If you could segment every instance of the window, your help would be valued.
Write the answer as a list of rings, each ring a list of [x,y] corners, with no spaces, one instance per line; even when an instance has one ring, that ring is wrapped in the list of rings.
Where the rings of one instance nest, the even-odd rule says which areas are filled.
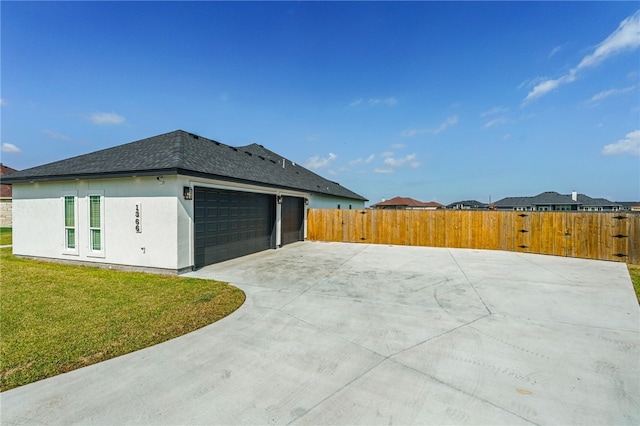
[[[64,196],[64,216],[65,238],[65,249],[71,251],[75,251],[77,248],[76,217],[76,196]]]
[[[91,251],[102,251],[102,220],[101,197],[100,195],[89,195],[89,223],[90,245]]]

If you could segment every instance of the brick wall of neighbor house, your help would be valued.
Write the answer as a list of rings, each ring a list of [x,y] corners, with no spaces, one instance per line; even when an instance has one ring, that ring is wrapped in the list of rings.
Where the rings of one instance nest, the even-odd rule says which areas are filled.
[[[0,199],[0,227],[12,227],[12,199]]]

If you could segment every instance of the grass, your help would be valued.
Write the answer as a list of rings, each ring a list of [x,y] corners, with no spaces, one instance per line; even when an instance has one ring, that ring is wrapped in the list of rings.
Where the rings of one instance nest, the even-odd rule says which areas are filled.
[[[4,227],[0,228],[0,246],[4,245],[8,245],[12,244],[12,228],[8,227]]]
[[[17,258],[12,255],[10,248],[0,249],[1,274],[0,325],[2,336],[0,343],[0,392],[115,357],[159,343],[208,325],[232,313],[245,301],[245,295],[241,290],[222,282],[181,277],[116,271],[82,266],[74,266]]]
[[[631,278],[636,295],[637,298],[640,305],[640,265],[628,265],[628,267]]]

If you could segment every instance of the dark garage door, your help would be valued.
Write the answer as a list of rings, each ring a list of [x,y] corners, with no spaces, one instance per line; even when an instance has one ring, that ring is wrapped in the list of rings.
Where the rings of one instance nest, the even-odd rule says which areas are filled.
[[[303,223],[304,217],[304,198],[284,196],[281,208],[281,226],[282,238],[281,243],[284,245],[294,242],[304,240],[304,235]]]
[[[275,196],[271,195],[195,187],[195,266],[198,267],[238,257],[275,247],[274,229],[275,219]]]

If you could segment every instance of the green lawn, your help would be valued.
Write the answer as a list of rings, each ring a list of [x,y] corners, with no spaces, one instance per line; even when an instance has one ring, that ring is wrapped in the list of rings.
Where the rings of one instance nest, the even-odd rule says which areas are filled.
[[[639,303],[640,305],[640,265],[628,265],[628,267],[631,278],[634,288]]]
[[[4,227],[0,228],[0,246],[13,244],[12,243],[12,228],[11,228]]]
[[[0,325],[2,336],[0,343],[0,391],[6,390],[121,355],[162,342],[212,323],[228,315],[241,306],[246,297],[242,291],[225,283],[207,280],[115,271],[90,267],[74,266],[16,258],[11,253],[11,248],[0,249],[1,274]]]

